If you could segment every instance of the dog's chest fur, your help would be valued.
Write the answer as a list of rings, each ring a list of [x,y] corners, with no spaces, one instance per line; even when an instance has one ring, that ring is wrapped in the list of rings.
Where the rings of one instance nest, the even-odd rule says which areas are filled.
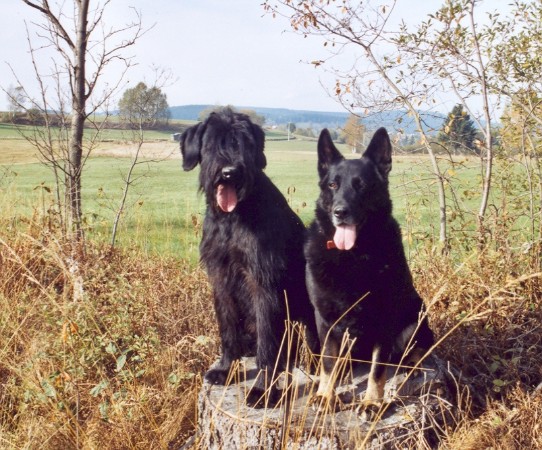
[[[327,249],[328,242],[332,239],[315,222],[311,227],[309,233],[311,237],[306,248],[306,256],[312,271],[318,271],[320,276],[329,277],[332,284],[331,290],[346,287],[345,282],[352,288],[362,289],[366,287],[372,287],[382,277],[386,277],[385,270],[396,263],[392,251],[394,246],[392,241],[399,235],[398,226],[391,216],[388,221],[374,224],[366,224],[359,234],[354,248],[350,251],[341,251],[334,248]]]
[[[287,203],[278,190],[263,173],[259,178],[251,195],[238,204],[236,210],[231,213],[225,213],[208,206],[203,228],[203,233],[200,249],[201,260],[210,272],[218,270],[222,273],[228,273],[228,285],[253,283],[281,290],[289,283],[295,281],[289,279],[294,275],[299,277],[299,272],[303,270],[302,247],[303,225],[299,219],[290,209]],[[266,190],[267,195],[261,195],[261,190]],[[290,264],[295,264],[295,269]]]
[[[316,220],[308,231],[309,238],[305,248],[307,263],[308,279],[312,286],[314,306],[324,321],[329,324],[336,322],[350,307],[358,302],[335,327],[336,333],[342,333],[348,328],[351,334],[361,337],[368,335],[376,337],[375,333],[385,322],[388,329],[393,321],[393,316],[399,305],[395,301],[401,302],[393,288],[394,284],[403,284],[404,268],[397,249],[401,244],[399,226],[391,216],[387,216],[380,220],[368,221],[360,232],[355,247],[349,251],[342,251],[335,249],[325,249],[331,233],[325,231],[330,225]]]

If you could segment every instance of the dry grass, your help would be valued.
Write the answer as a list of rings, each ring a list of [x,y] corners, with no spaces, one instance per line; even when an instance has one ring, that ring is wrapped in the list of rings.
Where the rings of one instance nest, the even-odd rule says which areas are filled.
[[[17,165],[21,164],[34,163],[39,161],[39,155],[36,149],[29,145],[27,141],[22,139],[1,139],[0,165]]]
[[[418,289],[430,304],[430,323],[441,341],[436,352],[462,373],[462,386],[468,388],[470,401],[461,405],[462,417],[455,432],[449,434],[443,443],[443,448],[462,449],[485,449],[540,448],[542,443],[542,423],[533,427],[542,412],[542,398],[536,389],[542,379],[542,328],[542,274],[540,270],[540,248],[535,246],[528,252],[513,252],[505,248],[475,251],[458,263],[446,258],[428,254],[419,259],[415,273]],[[529,415],[528,421],[521,419]]]
[[[542,396],[539,391],[531,393],[522,388],[516,387],[510,391],[505,401],[492,401],[484,413],[479,417],[464,421],[448,439],[445,448],[468,450],[497,449],[537,449],[542,448]]]
[[[209,287],[201,271],[182,261],[126,251],[113,251],[90,244],[79,268],[83,278],[83,300],[73,301],[75,278],[70,269],[69,253],[53,233],[31,221],[26,233],[7,230],[0,237],[0,448],[19,449],[120,449],[179,448],[196,428],[196,399],[202,375],[218,354],[218,341]],[[487,248],[455,260],[435,254],[432,250],[419,253],[412,265],[417,287],[429,305],[430,322],[438,338],[443,338],[435,352],[462,373],[460,414],[456,430],[448,429],[440,447],[448,449],[542,448],[542,396],[536,388],[542,379],[541,278],[538,246],[526,252]]]
[[[160,258],[148,259],[136,254],[111,252],[89,246],[80,267],[84,282],[83,300],[73,302],[74,281],[68,267],[69,259],[62,245],[51,236],[18,234],[0,242],[0,448],[59,449],[80,448],[84,449],[167,448],[168,443],[181,443],[193,432],[196,418],[195,403],[203,373],[216,353],[216,327],[209,309],[209,292],[201,271],[190,269],[182,262]]]

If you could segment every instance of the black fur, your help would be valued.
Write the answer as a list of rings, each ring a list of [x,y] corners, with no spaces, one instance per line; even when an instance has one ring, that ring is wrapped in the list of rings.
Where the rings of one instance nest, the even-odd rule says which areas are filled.
[[[318,144],[318,168],[321,192],[316,209],[316,218],[309,228],[305,248],[307,285],[310,297],[315,309],[319,336],[323,351],[322,367],[324,378],[333,370],[343,334],[348,330],[350,337],[356,338],[352,356],[357,359],[373,361],[368,390],[365,399],[366,403],[379,406],[383,389],[374,386],[385,381],[385,366],[379,364],[399,360],[412,333],[406,332],[417,324],[425,307],[414,287],[403,248],[399,225],[392,216],[392,205],[388,188],[388,174],[391,169],[391,143],[385,129],[381,128],[376,133],[361,159],[347,161],[335,147],[327,130],[322,131]],[[433,335],[425,318],[422,319],[412,342],[419,348],[428,349],[433,344]],[[353,238],[340,233],[333,244],[337,228],[345,225],[356,228],[355,244],[349,249],[345,248]],[[333,386],[320,386],[317,396],[333,398]],[[362,298],[351,311],[345,312]],[[380,348],[380,352],[374,352],[375,348]]]
[[[219,112],[212,113],[207,120],[186,130],[180,139],[184,170],[190,170],[200,163],[200,187],[206,198],[207,206],[200,249],[201,261],[205,267],[214,292],[214,305],[221,338],[222,352],[219,362],[206,373],[205,378],[214,384],[225,384],[231,364],[242,356],[255,354],[257,366],[262,372],[251,389],[247,402],[260,407],[262,394],[269,385],[269,380],[277,362],[280,370],[285,367],[285,351],[279,352],[287,318],[286,299],[291,320],[306,324],[308,344],[315,350],[318,345],[314,313],[305,288],[303,247],[304,225],[291,209],[283,195],[263,172],[266,162],[264,151],[264,134],[261,128],[250,121],[249,117],[226,108]],[[230,201],[219,200],[219,188],[228,193]],[[271,403],[276,400],[277,390],[271,390]]]

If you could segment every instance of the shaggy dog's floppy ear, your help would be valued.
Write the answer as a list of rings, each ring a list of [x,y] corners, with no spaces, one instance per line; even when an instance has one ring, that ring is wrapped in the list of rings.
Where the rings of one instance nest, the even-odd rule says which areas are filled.
[[[364,153],[362,157],[366,157],[372,160],[376,165],[382,177],[387,178],[388,174],[391,170],[392,166],[392,146],[387,132],[385,128],[379,128],[375,133],[367,149]]]
[[[265,135],[261,127],[255,124],[251,124],[252,126],[252,131],[256,146],[257,151],[257,155],[256,164],[258,168],[263,170],[266,166],[266,157],[264,153],[264,147]]]
[[[318,143],[318,170],[320,178],[323,178],[327,173],[331,165],[345,158],[342,155],[334,145],[330,134],[327,129],[323,129],[320,135]]]
[[[184,131],[181,137],[180,144],[181,151],[183,158],[183,170],[188,171],[194,169],[201,160],[201,153],[202,139],[205,129],[204,123],[200,123],[191,127]]]

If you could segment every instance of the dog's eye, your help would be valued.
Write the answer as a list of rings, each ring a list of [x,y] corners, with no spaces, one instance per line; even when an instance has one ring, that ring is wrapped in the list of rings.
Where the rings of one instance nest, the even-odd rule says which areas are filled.
[[[329,188],[333,190],[336,190],[338,188],[338,184],[335,182],[330,182],[328,185]]]

